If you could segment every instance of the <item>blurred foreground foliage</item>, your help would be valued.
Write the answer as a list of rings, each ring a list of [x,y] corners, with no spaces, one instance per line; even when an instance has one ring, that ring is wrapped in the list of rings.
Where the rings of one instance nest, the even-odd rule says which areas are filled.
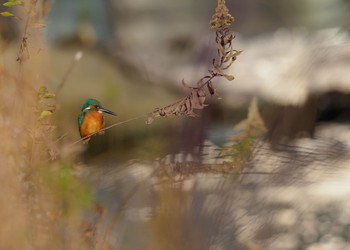
[[[9,1],[3,4],[7,8],[16,8],[16,16],[18,15],[19,26],[23,26],[23,35],[20,41],[18,54],[10,53],[2,53],[0,71],[0,97],[2,101],[0,109],[0,135],[2,142],[2,149],[0,153],[0,185],[2,192],[0,199],[1,210],[0,217],[2,224],[0,231],[0,249],[80,249],[86,245],[81,235],[83,218],[82,213],[92,205],[93,197],[86,185],[79,180],[74,173],[74,162],[69,158],[60,156],[61,145],[57,139],[56,126],[52,118],[57,106],[56,96],[47,86],[47,47],[40,32],[35,24],[39,22],[44,23],[44,1]],[[15,15],[9,12],[2,12],[3,19]],[[0,47],[4,45],[3,41],[0,41]]]

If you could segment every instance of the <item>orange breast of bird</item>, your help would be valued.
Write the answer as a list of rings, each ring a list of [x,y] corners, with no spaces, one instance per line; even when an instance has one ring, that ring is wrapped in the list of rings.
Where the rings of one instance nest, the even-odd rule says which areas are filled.
[[[92,134],[92,133],[99,132],[104,126],[104,120],[103,116],[99,112],[92,110],[88,112],[84,115],[84,117],[83,122],[80,128],[80,133],[81,137],[85,137]],[[90,139],[90,137],[89,137],[85,139],[85,141],[89,141]]]

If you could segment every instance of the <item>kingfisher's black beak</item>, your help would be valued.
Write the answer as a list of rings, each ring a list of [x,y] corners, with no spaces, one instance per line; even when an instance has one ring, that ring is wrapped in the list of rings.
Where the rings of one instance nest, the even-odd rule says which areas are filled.
[[[109,110],[102,107],[100,107],[99,106],[98,111],[106,113],[112,115],[117,116],[117,114]]]

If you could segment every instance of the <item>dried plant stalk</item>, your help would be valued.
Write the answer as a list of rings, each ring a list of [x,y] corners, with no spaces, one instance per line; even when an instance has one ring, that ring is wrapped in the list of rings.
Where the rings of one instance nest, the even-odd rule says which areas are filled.
[[[197,82],[196,87],[192,87],[186,84],[183,79],[182,84],[191,91],[188,96],[170,105],[160,108],[156,108],[153,112],[149,113],[146,123],[151,124],[155,118],[160,116],[165,117],[172,115],[181,116],[188,116],[195,117],[198,115],[193,111],[196,109],[202,109],[206,106],[205,101],[207,97],[216,94],[216,89],[213,84],[212,80],[217,77],[224,77],[231,82],[234,78],[234,76],[224,73],[233,63],[241,52],[232,48],[232,42],[235,37],[234,33],[229,28],[234,21],[234,17],[230,15],[226,6],[225,0],[218,0],[215,13],[210,21],[210,27],[216,31],[217,58],[213,58],[212,63],[213,69],[208,70],[209,74],[203,77]]]

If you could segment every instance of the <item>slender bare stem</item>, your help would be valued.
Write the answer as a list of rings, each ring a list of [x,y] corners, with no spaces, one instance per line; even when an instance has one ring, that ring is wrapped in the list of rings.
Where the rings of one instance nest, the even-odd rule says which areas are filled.
[[[56,90],[56,96],[58,96],[65,84],[69,76],[76,65],[80,60],[82,56],[83,55],[81,51],[77,51],[73,59],[67,69],[61,80],[61,81],[58,86]]]

